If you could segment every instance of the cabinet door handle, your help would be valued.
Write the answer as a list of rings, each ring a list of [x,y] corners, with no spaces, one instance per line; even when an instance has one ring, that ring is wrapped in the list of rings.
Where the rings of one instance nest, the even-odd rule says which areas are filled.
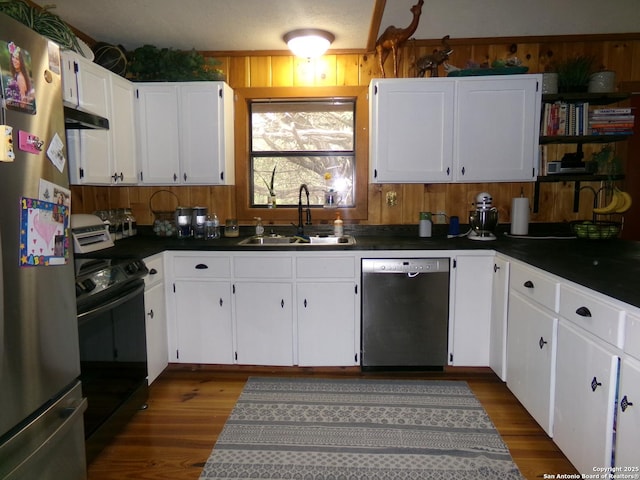
[[[156,269],[154,268],[152,268],[149,272],[150,275],[154,275],[158,273]]]
[[[175,183],[178,179],[177,175],[174,173],[173,178],[173,179]]]
[[[450,167],[447,167],[447,168],[446,172],[448,177],[450,174]]]
[[[465,167],[462,167],[462,168],[461,172],[463,176],[465,173]]]
[[[621,405],[621,409],[624,413],[629,406],[633,406],[633,403],[628,401],[626,394],[622,399],[620,405]]]
[[[525,282],[524,282],[523,286],[530,289],[534,288],[534,285],[532,281],[528,280]]]
[[[284,301],[282,298],[281,303],[281,308],[284,308]]]
[[[598,387],[603,385],[602,384],[602,383],[597,381],[597,378],[594,376],[591,383],[591,388],[594,393]]]
[[[496,264],[494,263],[494,273],[497,273],[498,269],[499,271],[501,267],[500,267]]]
[[[306,309],[307,307],[307,299],[304,299],[304,300],[303,304]]]
[[[587,307],[581,306],[583,307],[579,307],[576,311],[576,314],[583,317],[591,317],[592,315],[590,311]]]
[[[219,302],[220,307],[224,306],[223,305],[223,299],[221,298],[220,297]]]
[[[146,314],[152,319],[154,318],[154,313],[152,309]]]
[[[539,341],[539,345],[540,349],[543,349],[544,345],[548,343],[546,340],[545,342],[542,336],[541,336]]]
[[[195,266],[195,269],[201,270],[210,268],[208,266],[208,265],[200,263]]]
[[[183,178],[186,183],[187,177],[186,173],[183,173]]]

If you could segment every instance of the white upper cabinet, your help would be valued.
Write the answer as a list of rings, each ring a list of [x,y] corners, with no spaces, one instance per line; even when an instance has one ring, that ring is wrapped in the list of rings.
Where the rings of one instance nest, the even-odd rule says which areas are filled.
[[[371,82],[369,95],[370,107],[370,182],[375,183],[411,183],[533,181],[536,176],[541,94],[540,87],[541,75],[509,75],[453,78],[407,79],[376,79]]]
[[[104,117],[109,120],[109,129],[91,129],[67,130],[70,170],[70,180],[72,184],[89,184],[102,185],[135,184],[137,180],[137,159],[135,143],[135,119],[133,107],[133,85],[127,80],[75,53],[64,51],[62,55],[63,71],[63,99],[66,105]]]
[[[428,181],[445,182],[451,179],[453,139],[454,81],[444,79],[428,82],[423,79],[382,80],[378,79],[371,82],[369,94],[370,110],[370,179],[371,183],[418,182]]]
[[[233,90],[223,82],[182,82],[178,83],[151,83],[137,84],[138,147],[141,161],[140,180],[142,184],[200,184],[229,185],[235,182],[233,163],[234,150],[233,133]]]
[[[455,179],[462,182],[483,182],[534,181],[537,175],[538,144],[541,94],[539,75],[517,75],[496,77],[479,77],[457,81],[455,141],[454,150]]]

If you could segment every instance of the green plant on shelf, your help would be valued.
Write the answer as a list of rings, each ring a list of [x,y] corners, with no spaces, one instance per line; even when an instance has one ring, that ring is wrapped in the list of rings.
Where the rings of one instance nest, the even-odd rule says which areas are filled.
[[[614,151],[611,145],[604,145],[599,151],[592,154],[591,161],[596,162],[598,169],[597,168],[598,174],[612,176],[622,174],[622,159],[614,154]]]

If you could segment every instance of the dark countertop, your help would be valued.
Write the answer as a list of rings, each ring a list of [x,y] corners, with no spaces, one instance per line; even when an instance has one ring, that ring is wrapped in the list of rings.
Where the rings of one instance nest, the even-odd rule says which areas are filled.
[[[143,232],[137,236],[117,241],[115,247],[85,255],[89,257],[130,257],[143,258],[166,250],[239,251],[281,251],[285,250],[302,251],[351,250],[362,251],[409,250],[492,250],[514,258],[571,281],[629,304],[640,308],[640,243],[616,239],[601,241],[570,239],[517,238],[505,235],[503,230],[495,241],[473,241],[466,238],[447,238],[444,230],[435,227],[433,238],[418,238],[416,226],[380,227],[354,227],[344,233],[356,236],[356,244],[352,246],[315,246],[311,245],[297,246],[239,246],[238,242],[251,234],[251,229],[241,230],[241,238],[223,238],[211,241],[157,237]],[[548,235],[542,229],[530,235]],[[568,232],[561,231],[560,235],[566,236]]]

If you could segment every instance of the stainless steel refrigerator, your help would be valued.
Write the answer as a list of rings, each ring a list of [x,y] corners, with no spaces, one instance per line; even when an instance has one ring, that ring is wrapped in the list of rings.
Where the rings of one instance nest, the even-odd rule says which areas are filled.
[[[72,480],[87,478],[83,428],[83,412],[86,407],[78,380],[80,369],[72,244],[69,237],[70,194],[68,184],[59,54],[57,46],[4,14],[0,14],[0,76],[2,83],[2,107],[0,111],[0,468],[0,479],[59,479]]]

